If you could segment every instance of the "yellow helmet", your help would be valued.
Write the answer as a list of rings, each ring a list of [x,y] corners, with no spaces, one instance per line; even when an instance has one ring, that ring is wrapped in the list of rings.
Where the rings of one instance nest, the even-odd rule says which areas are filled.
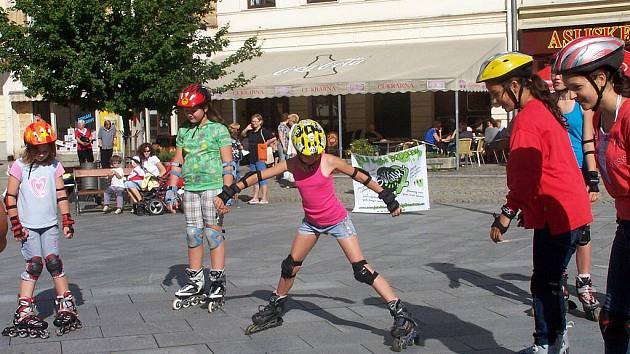
[[[326,144],[326,137],[323,129],[320,124],[315,121],[309,119],[305,119],[298,122],[292,130],[291,137],[292,142],[297,152],[306,156],[310,156],[322,154],[325,150]]]
[[[501,52],[490,57],[481,65],[479,73],[475,82],[480,83],[492,80],[501,81],[502,78],[506,78],[509,76],[530,76],[532,73],[532,69],[533,57],[519,52]]]

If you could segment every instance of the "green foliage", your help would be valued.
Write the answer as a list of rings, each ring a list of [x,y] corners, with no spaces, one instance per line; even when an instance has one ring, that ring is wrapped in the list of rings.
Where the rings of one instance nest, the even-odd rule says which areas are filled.
[[[370,143],[368,139],[358,139],[353,141],[350,145],[350,151],[355,154],[359,155],[370,156],[377,155],[378,151],[378,148]]]
[[[175,151],[170,151],[166,149],[161,149],[158,153],[157,155],[161,162],[170,162],[173,158],[175,155]]]
[[[11,71],[28,89],[26,93],[30,96],[42,95],[45,99],[64,104],[75,103],[86,109],[106,109],[128,117],[132,111],[147,107],[163,112],[170,112],[182,88],[187,84],[214,80],[233,72],[232,66],[261,54],[256,38],[249,38],[241,48],[221,62],[215,63],[208,59],[229,45],[227,26],[217,29],[213,35],[203,35],[205,26],[203,18],[212,11],[212,1],[206,0],[16,0],[14,8],[30,16],[26,26],[10,22],[5,10],[0,10],[0,71]],[[251,80],[241,73],[229,84],[216,90],[221,91],[244,85]]]

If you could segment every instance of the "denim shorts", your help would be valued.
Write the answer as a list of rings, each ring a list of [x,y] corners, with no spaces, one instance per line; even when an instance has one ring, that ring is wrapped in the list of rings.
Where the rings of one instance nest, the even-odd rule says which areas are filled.
[[[298,232],[301,234],[313,234],[317,236],[321,234],[329,234],[337,239],[341,239],[349,237],[356,235],[356,231],[354,226],[350,218],[350,216],[346,216],[342,221],[336,224],[329,226],[317,226],[312,224],[308,222],[306,218],[303,219],[302,223],[298,228]]]

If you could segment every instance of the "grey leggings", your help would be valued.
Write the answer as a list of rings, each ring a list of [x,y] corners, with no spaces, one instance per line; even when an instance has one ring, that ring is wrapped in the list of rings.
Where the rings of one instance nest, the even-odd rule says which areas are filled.
[[[44,228],[28,229],[28,238],[24,241],[22,241],[21,252],[26,262],[34,257],[39,257],[43,259],[52,254],[59,255],[58,243],[59,239],[59,229],[58,225],[48,227]],[[22,273],[21,278],[25,280],[31,279],[29,275],[26,271]]]

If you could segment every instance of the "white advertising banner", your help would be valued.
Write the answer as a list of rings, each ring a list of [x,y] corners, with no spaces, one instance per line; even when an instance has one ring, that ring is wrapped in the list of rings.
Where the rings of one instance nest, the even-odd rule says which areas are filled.
[[[425,147],[424,145],[381,156],[373,156],[351,155],[352,166],[361,168],[367,171],[383,188],[391,190],[400,204],[403,212],[426,210],[430,208],[429,200],[426,155]],[[355,201],[353,212],[372,213],[389,213],[383,201],[379,199],[377,194],[360,183],[353,181],[353,186]]]

